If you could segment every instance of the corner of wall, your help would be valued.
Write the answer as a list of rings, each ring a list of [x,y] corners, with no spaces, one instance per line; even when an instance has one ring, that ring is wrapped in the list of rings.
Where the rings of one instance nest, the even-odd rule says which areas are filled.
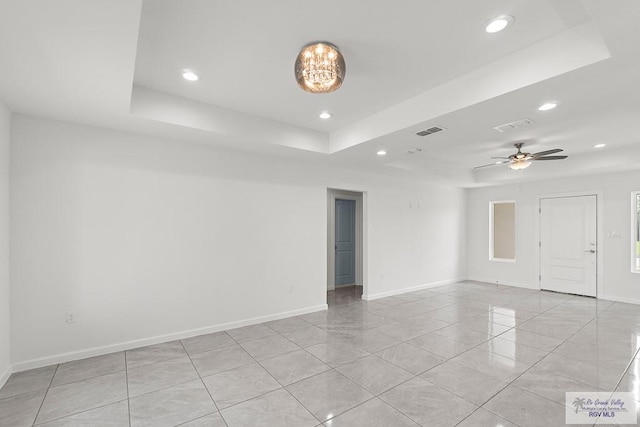
[[[0,374],[0,389],[4,386],[13,372],[12,364],[11,366],[10,364],[2,374]]]
[[[151,337],[98,347],[91,348],[43,357],[35,359],[17,362],[9,366],[7,373],[7,379],[13,371],[18,372],[86,358],[152,345],[173,341],[216,332],[224,331],[281,319],[308,314],[329,309],[327,304],[321,304],[300,309],[222,324]],[[0,385],[4,383],[0,380]]]
[[[11,311],[10,300],[11,296],[9,267],[10,253],[10,216],[9,212],[10,198],[9,182],[10,178],[10,155],[11,123],[12,113],[0,100],[0,205],[3,209],[0,213],[0,309],[1,316],[0,321],[0,388],[5,384],[12,372],[11,357]]]
[[[428,283],[416,286],[399,289],[391,291],[372,294],[363,294],[362,299],[366,301],[370,301],[382,298],[413,292],[440,286],[445,285],[461,282],[467,280],[465,276],[452,279],[439,281],[437,282]]]
[[[473,277],[469,277],[469,281],[479,282],[484,283],[496,285],[510,286],[520,288],[528,289],[539,290],[539,287],[534,284],[529,283],[508,281],[494,279]]]

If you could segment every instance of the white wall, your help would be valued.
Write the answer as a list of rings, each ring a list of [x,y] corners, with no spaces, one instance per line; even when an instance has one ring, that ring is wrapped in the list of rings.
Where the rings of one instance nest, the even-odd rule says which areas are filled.
[[[410,180],[332,168],[322,162],[305,164],[222,151],[215,148],[14,115],[12,126],[11,176],[12,250],[12,355],[15,368],[21,369],[112,349],[140,345],[145,339],[173,334],[180,337],[187,331],[270,316],[319,309],[326,303],[326,226],[327,187],[366,192],[367,247],[365,253],[368,294],[373,296],[431,283],[453,280],[466,275],[461,238],[464,234],[464,191],[415,183]],[[67,325],[64,315],[73,310],[78,322]]]
[[[462,280],[466,279],[465,234],[464,192],[460,189],[421,185],[411,183],[391,186],[376,185],[368,194],[368,244],[369,266],[368,271],[369,295],[374,297],[395,294],[399,290],[421,285]]]
[[[10,127],[11,113],[0,102],[0,388],[10,373],[11,362],[10,353],[10,294],[9,271],[9,195]]]
[[[473,189],[467,190],[468,272],[470,279],[495,282],[535,288],[539,288],[537,263],[538,255],[538,197],[564,193],[597,191],[603,196],[598,200],[601,217],[603,239],[599,244],[599,255],[602,259],[601,281],[598,294],[601,298],[640,303],[640,275],[630,272],[631,225],[630,191],[640,190],[640,171],[594,175],[538,182]],[[516,201],[516,263],[507,263],[489,261],[489,230],[488,207],[490,201],[512,199]],[[618,238],[607,237],[614,231],[620,234]]]

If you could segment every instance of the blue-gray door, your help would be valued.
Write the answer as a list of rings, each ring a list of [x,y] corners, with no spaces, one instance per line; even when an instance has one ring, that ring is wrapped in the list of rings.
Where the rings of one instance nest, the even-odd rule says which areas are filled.
[[[355,224],[356,204],[355,200],[335,199],[335,285],[355,284]]]

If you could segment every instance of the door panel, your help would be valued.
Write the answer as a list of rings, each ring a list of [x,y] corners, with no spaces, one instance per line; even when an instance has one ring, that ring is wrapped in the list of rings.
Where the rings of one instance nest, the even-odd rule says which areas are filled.
[[[541,223],[540,249],[541,269],[541,289],[596,297],[597,281],[596,283],[597,250],[596,195],[575,197],[541,199]]]
[[[356,204],[355,200],[351,200],[335,199],[335,206],[335,286],[355,283],[355,220]]]

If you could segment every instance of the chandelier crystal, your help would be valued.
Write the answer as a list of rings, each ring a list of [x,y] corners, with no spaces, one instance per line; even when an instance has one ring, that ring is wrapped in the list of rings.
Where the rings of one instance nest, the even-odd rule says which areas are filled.
[[[304,90],[311,93],[326,93],[335,91],[341,86],[344,79],[346,69],[344,59],[337,47],[329,43],[320,42],[305,46],[298,55],[295,64],[295,74],[298,85]]]

